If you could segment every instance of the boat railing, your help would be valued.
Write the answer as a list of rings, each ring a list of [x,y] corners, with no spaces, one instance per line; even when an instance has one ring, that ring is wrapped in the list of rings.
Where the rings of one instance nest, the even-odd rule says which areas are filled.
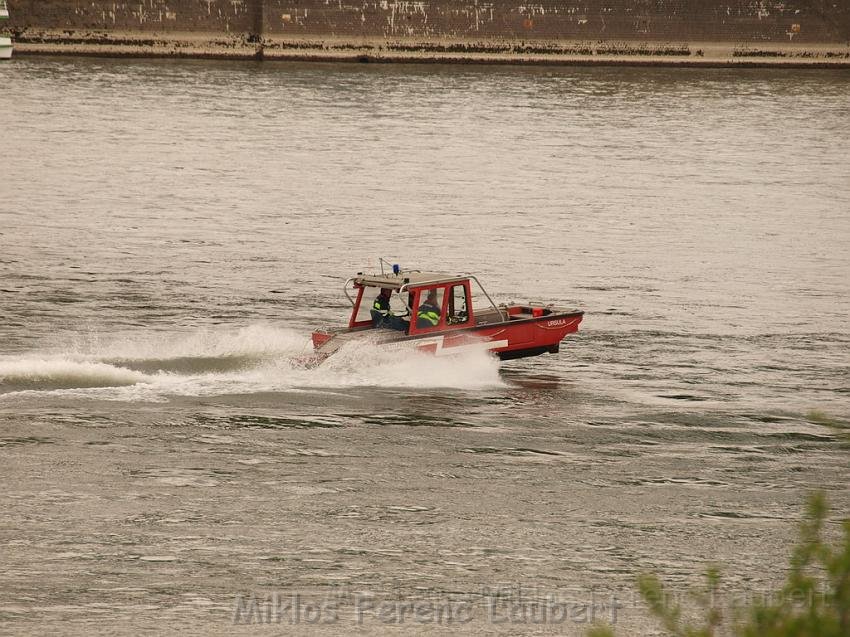
[[[501,310],[486,291],[483,286],[474,275],[469,275],[469,278],[475,282],[481,291],[487,299],[493,308],[504,321],[505,317]]]
[[[348,290],[349,284],[355,280],[355,276],[351,278],[347,279],[343,287],[343,291],[353,307],[355,305],[355,301],[350,295]]]

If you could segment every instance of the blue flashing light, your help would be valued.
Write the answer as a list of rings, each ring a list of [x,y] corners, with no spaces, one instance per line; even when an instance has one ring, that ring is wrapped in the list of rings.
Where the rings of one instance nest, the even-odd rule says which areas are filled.
[[[392,268],[393,272],[394,275],[398,275],[400,272],[400,268],[399,264],[393,264]]]

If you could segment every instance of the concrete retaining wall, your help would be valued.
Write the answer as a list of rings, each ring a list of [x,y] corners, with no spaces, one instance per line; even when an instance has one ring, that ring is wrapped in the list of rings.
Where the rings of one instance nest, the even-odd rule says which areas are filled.
[[[513,0],[436,0],[429,2],[386,0],[142,0],[131,2],[108,0],[9,0],[11,15],[7,28],[20,43],[39,51],[39,47],[82,44],[138,47],[175,47],[190,56],[200,34],[226,48],[258,45],[261,52],[290,49],[339,50],[431,50],[458,54],[515,52],[588,56],[619,51],[651,56],[689,56],[703,51],[689,43],[728,43],[728,56],[752,47],[758,55],[783,48],[798,52],[811,45],[839,47],[828,55],[842,58],[850,45],[850,1],[846,0],[583,0],[543,0],[529,4]]]
[[[543,0],[529,4],[512,0],[494,0],[490,2],[439,0],[428,2],[381,0],[147,0],[128,2],[109,0],[10,0],[10,29],[101,29],[105,30],[255,32],[292,36],[458,38],[497,38],[590,40],[607,39],[759,42],[846,42],[850,37],[850,2],[803,0],[776,1],[654,0]]]

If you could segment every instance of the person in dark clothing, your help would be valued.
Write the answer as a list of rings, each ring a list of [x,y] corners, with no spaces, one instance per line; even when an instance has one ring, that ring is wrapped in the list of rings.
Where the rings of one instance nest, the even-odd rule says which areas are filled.
[[[373,327],[389,327],[389,320],[392,315],[390,309],[390,301],[392,290],[387,288],[382,288],[380,293],[375,299],[372,307],[370,311]]]
[[[422,328],[433,327],[439,324],[441,314],[441,310],[437,303],[437,293],[436,289],[431,289],[428,293],[427,297],[424,302],[420,303],[417,314],[417,328]]]

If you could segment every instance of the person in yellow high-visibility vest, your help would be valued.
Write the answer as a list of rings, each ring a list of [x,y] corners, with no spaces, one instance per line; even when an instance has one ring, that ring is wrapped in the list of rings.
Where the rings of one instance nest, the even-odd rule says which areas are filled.
[[[437,293],[436,289],[430,289],[424,302],[420,303],[417,314],[417,328],[424,328],[437,326],[440,321],[441,309],[437,303]]]
[[[401,331],[407,331],[409,327],[408,321],[403,317],[394,315],[390,308],[390,301],[392,293],[392,289],[386,288],[382,288],[380,294],[375,298],[370,312],[374,328],[386,328]]]

